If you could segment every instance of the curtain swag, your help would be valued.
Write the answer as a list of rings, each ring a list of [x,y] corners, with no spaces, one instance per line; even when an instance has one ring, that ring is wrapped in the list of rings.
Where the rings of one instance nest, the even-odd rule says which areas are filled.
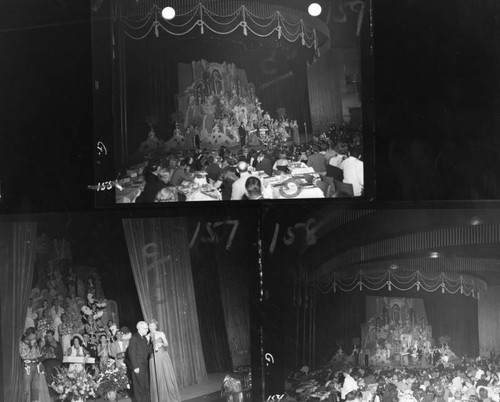
[[[480,290],[485,290],[486,286],[482,281],[463,275],[458,275],[447,273],[442,273],[438,275],[426,275],[418,271],[406,275],[394,273],[391,269],[383,273],[368,273],[361,271],[353,274],[341,272],[335,272],[327,279],[316,281],[316,285],[322,293],[337,292],[337,290],[345,292],[360,291],[364,289],[376,291],[386,288],[390,291],[394,288],[400,291],[408,291],[414,289],[418,291],[422,290],[428,292],[433,292],[440,291],[444,293],[454,294],[458,293],[478,299]]]
[[[149,11],[140,16],[136,15],[123,17],[124,33],[130,38],[136,40],[145,39],[153,30],[156,37],[160,36],[160,29],[171,35],[178,36],[187,35],[197,28],[202,35],[207,31],[220,35],[228,35],[240,29],[246,37],[250,34],[263,38],[275,35],[279,39],[284,39],[291,43],[300,40],[302,45],[314,49],[316,54],[320,55],[316,28],[310,26],[301,18],[286,16],[279,10],[271,14],[261,13],[243,5],[233,11],[229,9],[225,10],[204,4],[200,2],[188,11],[177,14],[174,19],[170,21],[166,20],[161,16],[162,8],[154,3]]]

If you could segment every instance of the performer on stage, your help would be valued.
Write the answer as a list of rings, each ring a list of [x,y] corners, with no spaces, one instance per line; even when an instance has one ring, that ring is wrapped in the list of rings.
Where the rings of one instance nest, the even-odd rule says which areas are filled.
[[[242,147],[246,145],[246,139],[247,133],[245,128],[243,122],[241,122],[238,128],[238,132],[240,139],[240,144]]]
[[[292,132],[293,144],[296,145],[300,145],[300,141],[299,130],[298,125],[296,120],[293,120],[290,125],[291,130]]]
[[[31,327],[27,328],[21,340],[19,348],[20,356],[23,362],[24,369],[23,372],[23,402],[38,401],[40,392],[39,385],[39,359],[41,356],[41,352],[36,340],[36,335],[35,328]]]
[[[148,359],[151,352],[151,347],[146,336],[148,332],[148,324],[143,321],[137,322],[137,331],[131,338],[127,352],[132,372],[133,392],[137,402],[149,402],[150,398],[148,364]]]
[[[81,335],[78,334],[73,337],[72,341],[72,345],[66,352],[66,356],[79,357],[84,357],[89,356],[87,351],[81,344],[82,342]],[[73,371],[80,372],[84,370],[84,364],[78,363],[73,363],[69,365],[69,371]]]
[[[185,142],[186,150],[189,152],[194,151],[195,147],[195,130],[193,125],[191,124],[187,130],[186,129],[185,138]]]
[[[181,400],[178,387],[174,368],[172,364],[171,359],[167,350],[168,342],[164,333],[157,330],[158,323],[155,319],[148,320],[150,333],[149,335],[154,352],[150,359],[150,380],[151,402],[180,402]]]
[[[120,329],[116,334],[116,340],[110,344],[110,356],[115,359],[115,367],[120,368],[125,366],[125,353],[128,345],[123,339],[123,333]]]

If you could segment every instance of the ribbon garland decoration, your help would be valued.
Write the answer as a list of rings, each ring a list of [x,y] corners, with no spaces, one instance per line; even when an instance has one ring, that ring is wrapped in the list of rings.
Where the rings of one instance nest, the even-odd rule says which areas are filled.
[[[344,292],[361,291],[364,289],[375,291],[381,290],[385,288],[390,291],[394,288],[400,291],[408,291],[414,288],[418,291],[434,292],[439,291],[443,293],[455,294],[459,293],[479,300],[480,289],[486,290],[486,286],[483,282],[477,279],[467,276],[448,273],[441,273],[437,275],[426,275],[419,271],[414,272],[408,275],[397,274],[389,269],[383,273],[369,273],[362,271],[353,274],[349,273],[336,271],[329,278],[321,280],[316,280],[315,283],[321,292],[325,294],[333,291],[335,293],[339,290]]]
[[[320,55],[318,44],[317,26],[320,22],[305,21],[306,16],[297,11],[290,9],[288,13],[278,10],[271,13],[266,9],[261,9],[250,2],[246,2],[235,9],[234,3],[230,6],[220,6],[213,2],[201,1],[185,12],[184,10],[190,2],[186,2],[176,15],[174,19],[169,21],[161,17],[162,8],[154,2],[148,12],[144,9],[145,5],[140,6],[140,11],[129,10],[122,18],[124,25],[124,33],[130,38],[136,40],[144,39],[154,30],[155,36],[159,37],[160,29],[173,36],[183,36],[192,32],[196,27],[200,27],[200,31],[203,35],[206,30],[219,35],[228,35],[240,29],[245,36],[252,34],[262,38],[276,35],[278,39],[284,38],[289,42],[295,42],[300,40],[302,45],[308,48],[314,48],[316,55]],[[320,28],[321,33],[329,39],[329,31]]]

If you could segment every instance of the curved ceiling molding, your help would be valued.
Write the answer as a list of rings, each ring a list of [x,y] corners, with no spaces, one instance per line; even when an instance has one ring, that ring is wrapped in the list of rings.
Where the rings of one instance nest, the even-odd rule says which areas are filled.
[[[412,252],[437,248],[462,246],[471,244],[500,243],[500,224],[484,224],[486,225],[452,227],[448,228],[442,228],[430,231],[416,233],[387,239],[377,242],[351,249],[336,256],[322,264],[317,273],[324,273],[341,269],[346,266],[358,264],[372,260]]]

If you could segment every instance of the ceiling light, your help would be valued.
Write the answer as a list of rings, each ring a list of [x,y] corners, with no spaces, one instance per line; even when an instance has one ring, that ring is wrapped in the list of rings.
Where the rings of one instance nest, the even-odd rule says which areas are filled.
[[[311,3],[308,8],[308,12],[311,16],[316,17],[320,15],[322,11],[322,10],[321,6],[317,3]]]
[[[483,220],[481,216],[475,216],[471,219],[470,224],[474,226],[479,225],[483,223]]]
[[[438,258],[440,257],[440,253],[436,252],[431,252],[429,256],[431,258]]]
[[[389,267],[389,269],[394,270],[398,269],[398,266],[395,264],[391,264]]]
[[[167,20],[172,20],[175,16],[175,10],[171,7],[165,7],[162,11],[162,17]]]

